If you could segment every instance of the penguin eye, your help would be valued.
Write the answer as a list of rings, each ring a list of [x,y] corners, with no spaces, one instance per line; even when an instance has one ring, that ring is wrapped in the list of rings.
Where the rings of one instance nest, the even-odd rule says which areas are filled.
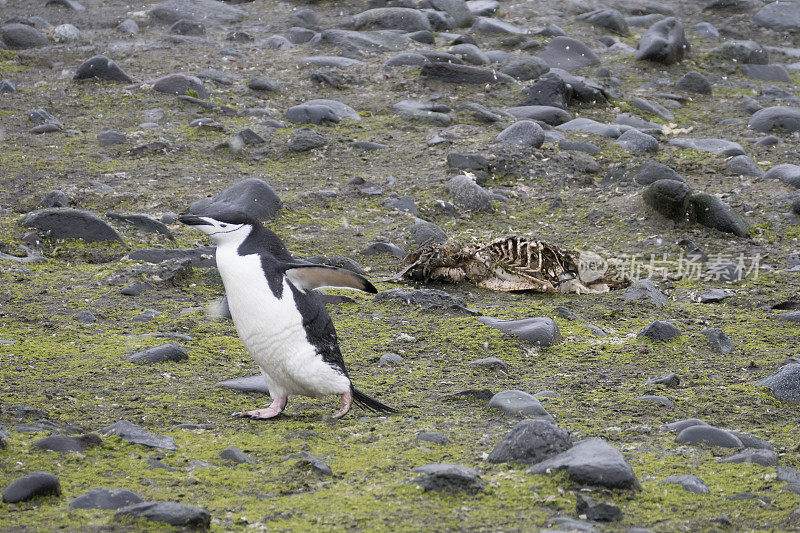
[[[228,226],[226,225],[228,224],[222,223],[221,222],[220,227],[224,228]]]

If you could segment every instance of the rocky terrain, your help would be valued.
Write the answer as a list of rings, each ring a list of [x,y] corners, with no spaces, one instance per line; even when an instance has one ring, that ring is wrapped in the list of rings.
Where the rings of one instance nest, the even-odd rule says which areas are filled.
[[[788,531],[800,529],[800,154],[800,4],[754,0],[583,1],[408,0],[299,3],[168,0],[161,4],[91,0],[0,1],[0,531],[128,531],[174,529],[317,531],[722,531]],[[280,235],[296,257],[361,271],[379,287],[377,296],[328,289],[326,298],[353,380],[360,389],[400,411],[388,416],[358,410],[335,422],[336,399],[294,398],[283,416],[270,422],[231,418],[231,413],[265,406],[270,399],[221,304],[223,290],[208,239],[175,222],[178,213],[201,210],[218,201],[249,211]],[[473,249],[506,237],[601,255],[621,282],[607,292],[502,292],[457,276],[398,276],[406,254],[431,240]],[[501,253],[495,267],[521,272],[521,265]]]

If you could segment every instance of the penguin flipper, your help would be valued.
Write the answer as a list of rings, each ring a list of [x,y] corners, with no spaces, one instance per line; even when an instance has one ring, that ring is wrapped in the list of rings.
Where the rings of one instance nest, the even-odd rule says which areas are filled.
[[[318,265],[290,264],[285,271],[286,277],[298,288],[305,291],[322,287],[329,287],[352,288],[371,293],[378,293],[376,289],[369,280],[347,269]]]

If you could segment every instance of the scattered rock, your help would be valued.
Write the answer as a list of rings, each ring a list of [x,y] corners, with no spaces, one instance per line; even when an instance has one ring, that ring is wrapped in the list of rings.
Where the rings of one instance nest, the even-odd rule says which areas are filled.
[[[219,382],[214,386],[237,390],[243,392],[252,392],[265,394],[269,393],[264,377],[260,374],[241,378],[235,378]]]
[[[56,496],[61,496],[61,489],[59,480],[53,473],[37,471],[11,482],[4,490],[2,500],[6,503],[17,503],[31,500],[35,498],[53,495]]]
[[[27,227],[32,227],[46,234],[49,238],[58,239],[81,239],[87,242],[115,241],[121,243],[125,243],[116,231],[104,221],[92,214],[81,210],[62,208],[48,208],[29,213],[22,219],[21,224]]]
[[[399,7],[387,7],[367,10],[356,15],[353,19],[353,28],[356,30],[368,30],[385,29],[402,30],[405,32],[411,32],[427,30],[430,31],[432,28],[427,16],[421,11],[414,9]]]
[[[62,435],[52,435],[36,441],[31,445],[42,450],[54,451],[63,453],[74,452],[82,452],[91,447],[100,445],[103,441],[97,435],[91,433],[77,437],[73,437]]]
[[[733,344],[724,332],[719,328],[705,328],[700,333],[705,336],[711,345],[713,351],[718,353],[727,354],[733,350]]]
[[[637,336],[640,337],[646,337],[656,342],[668,342],[680,336],[681,334],[680,330],[675,326],[669,322],[663,321],[655,321],[640,331]]]
[[[759,177],[764,175],[764,171],[746,155],[739,155],[732,158],[726,162],[726,168],[731,172],[735,174],[746,176]]]
[[[498,143],[503,146],[522,146],[536,148],[540,148],[544,141],[544,132],[539,124],[531,120],[522,120],[513,124],[502,131],[497,138]]]
[[[219,456],[224,460],[231,461],[235,463],[253,464],[256,462],[248,454],[236,447],[231,446],[220,452]]]
[[[595,65],[600,63],[598,56],[587,46],[583,43],[577,40],[567,37],[560,36],[552,38],[543,51],[537,55],[541,59],[551,68],[559,68],[571,72],[587,66]]]
[[[668,65],[681,61],[690,52],[690,46],[685,36],[683,25],[673,17],[669,17],[653,24],[643,35],[639,41],[634,58],[638,60],[647,60]]]
[[[446,187],[448,191],[456,203],[468,210],[478,212],[494,212],[492,195],[480,186],[469,176],[462,174],[453,177],[447,182]]]
[[[410,227],[411,238],[412,242],[418,246],[426,243],[432,241],[439,243],[444,243],[448,240],[446,233],[438,225],[422,220],[418,220]]]
[[[129,355],[126,360],[139,364],[148,364],[164,362],[176,362],[188,360],[188,354],[185,348],[177,344],[171,343],[158,346],[152,347],[142,351]]]
[[[638,168],[635,173],[634,180],[638,185],[649,185],[660,180],[671,180],[684,182],[684,179],[674,170],[665,164],[654,161],[647,161]]]
[[[706,483],[698,477],[694,475],[673,475],[664,479],[659,483],[664,484],[677,484],[682,486],[686,491],[697,494],[708,494],[710,491]]]
[[[247,12],[216,0],[168,0],[151,9],[148,13],[150,18],[155,22],[170,25],[181,19],[200,20],[212,27],[226,26],[244,20],[247,16]]]
[[[444,291],[433,289],[405,290],[406,289],[391,289],[382,291],[375,295],[375,301],[398,299],[408,305],[418,306],[424,309],[453,309],[468,312],[468,314],[479,314],[466,308],[465,302],[460,298],[455,297]]]
[[[558,326],[553,319],[546,317],[536,317],[524,319],[504,321],[490,317],[481,317],[477,320],[482,323],[519,338],[524,341],[533,345],[542,346],[551,346],[560,342],[562,339]]]
[[[207,98],[208,94],[202,82],[199,78],[178,73],[173,73],[157,79],[151,84],[154,91],[167,94],[178,95],[188,95],[203,99]]]
[[[593,498],[582,494],[578,494],[576,502],[576,513],[580,516],[584,516],[589,520],[604,522],[608,522],[612,521],[621,520],[623,516],[621,509],[616,505]]]
[[[728,431],[709,425],[692,425],[679,432],[675,440],[675,443],[713,446],[731,448],[743,448],[742,441]]]
[[[35,28],[26,24],[16,23],[11,23],[0,26],[0,37],[7,47],[11,49],[27,49],[46,46],[50,43],[47,37]]]
[[[796,107],[789,107],[775,106],[761,109],[755,112],[750,118],[747,125],[752,129],[761,132],[769,132],[775,130],[781,130],[790,133],[800,130],[800,108]]]
[[[689,196],[689,209],[692,219],[705,226],[727,233],[731,233],[740,237],[749,237],[749,227],[742,217],[729,206],[715,196],[705,193],[697,193]]]
[[[436,444],[441,445],[449,444],[450,440],[448,436],[440,432],[436,431],[425,431],[417,434],[416,441],[429,442]]]
[[[498,409],[509,415],[531,417],[545,417],[546,420],[552,421],[552,418],[547,412],[541,404],[539,400],[526,392],[517,390],[510,390],[500,392],[492,396],[487,407],[491,409]]]
[[[783,367],[776,373],[758,382],[758,385],[769,388],[775,396],[783,400],[793,402],[800,402],[800,364],[792,363]]]
[[[305,470],[310,470],[318,474],[328,476],[332,476],[333,474],[331,467],[325,462],[323,458],[306,452],[302,452],[295,455],[290,455],[289,458],[295,459],[299,459],[295,464],[296,467]]]
[[[758,464],[765,467],[776,467],[778,464],[778,459],[776,454],[770,450],[760,449],[748,448],[738,453],[718,460],[720,463],[751,463]]]
[[[567,431],[543,419],[534,419],[532,420],[524,420],[515,425],[509,433],[505,435],[489,455],[487,460],[492,463],[504,463],[509,462],[527,464],[535,464],[558,454],[572,447],[572,441]]]
[[[659,147],[658,141],[650,135],[643,133],[636,129],[629,129],[619,136],[615,143],[624,149],[636,153],[653,153],[658,151]]]
[[[141,497],[129,490],[125,489],[106,489],[98,488],[85,493],[71,501],[69,505],[69,509],[100,509],[105,510],[118,509],[126,506],[140,503],[144,501]]]
[[[134,444],[139,444],[150,447],[161,448],[169,450],[177,450],[173,437],[163,437],[155,435],[138,426],[126,420],[121,420],[101,430],[101,433],[112,433]]]
[[[205,212],[212,213],[216,206],[221,205],[241,211],[260,220],[264,220],[276,214],[282,207],[282,202],[270,185],[260,178],[247,178],[225,189],[211,199],[207,198],[194,203],[190,207],[190,212],[197,215],[201,215]],[[200,266],[194,257],[190,257],[195,266]]]
[[[114,516],[117,521],[139,520],[143,519],[196,530],[205,530],[210,529],[211,515],[204,509],[173,502],[143,502],[123,507],[118,509]]]
[[[708,95],[712,94],[712,87],[710,82],[706,76],[696,71],[692,71],[683,75],[676,83],[676,88],[688,92]]]
[[[530,474],[546,474],[553,470],[565,469],[572,481],[576,483],[618,489],[639,489],[639,483],[630,465],[622,454],[615,447],[600,439],[588,439],[577,443],[571,448],[528,469]]]
[[[426,465],[415,468],[413,472],[422,474],[411,482],[427,491],[432,491],[454,493],[462,492],[475,493],[482,491],[486,485],[476,470],[461,465],[444,463]]]
[[[463,84],[492,84],[497,83],[510,82],[514,80],[512,77],[497,71],[490,70],[468,65],[464,65],[445,62],[427,62],[422,65],[420,72],[420,76],[448,83]]]
[[[674,138],[669,143],[682,148],[694,149],[700,151],[712,153],[716,155],[733,156],[746,154],[744,150],[738,143],[723,139],[703,138]]]
[[[778,164],[769,169],[764,175],[764,179],[777,179],[790,186],[800,188],[800,166],[788,163],[786,164]]]

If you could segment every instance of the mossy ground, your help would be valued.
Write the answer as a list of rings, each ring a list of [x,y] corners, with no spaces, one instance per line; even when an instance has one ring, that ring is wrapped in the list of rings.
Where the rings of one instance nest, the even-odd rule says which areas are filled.
[[[355,411],[339,423],[329,420],[336,401],[297,398],[279,421],[259,422],[230,418],[228,414],[264,404],[268,399],[217,388],[217,381],[256,373],[230,322],[208,318],[202,309],[223,292],[217,276],[200,268],[176,287],[159,285],[135,298],[118,293],[126,281],[146,278],[147,266],[120,258],[127,251],[77,242],[44,242],[45,263],[0,262],[0,340],[0,364],[1,422],[12,430],[8,448],[0,451],[0,486],[36,469],[58,473],[65,496],[16,505],[0,504],[0,531],[102,531],[112,522],[112,511],[68,511],[69,500],[95,487],[129,488],[147,499],[179,501],[211,511],[214,530],[523,531],[545,527],[554,516],[574,516],[575,494],[584,489],[560,475],[532,476],[519,466],[487,464],[484,457],[516,421],[487,410],[485,400],[448,400],[448,395],[467,389],[557,391],[560,397],[543,400],[547,409],[575,438],[603,437],[624,451],[642,484],[641,492],[591,490],[593,495],[619,504],[626,517],[606,529],[645,527],[657,531],[718,530],[727,522],[739,530],[783,530],[800,497],[784,490],[771,468],[716,463],[725,450],[678,446],[662,424],[690,416],[770,440],[782,465],[800,468],[800,409],[776,399],[754,384],[797,353],[799,330],[763,308],[798,295],[798,273],[761,271],[758,278],[735,284],[687,279],[658,282],[673,303],[666,309],[621,300],[618,294],[580,296],[490,293],[467,285],[437,286],[465,299],[469,307],[502,319],[557,315],[557,306],[575,311],[579,320],[556,319],[565,341],[551,348],[533,349],[463,315],[446,311],[425,311],[361,296],[330,308],[354,380],[361,389],[402,410],[384,418]],[[564,246],[592,249],[610,255],[680,255],[676,240],[688,236],[710,255],[760,256],[762,263],[780,270],[798,249],[798,221],[785,215],[788,187],[728,174],[724,158],[665,145],[653,158],[674,167],[694,189],[719,194],[739,211],[748,210],[753,236],[742,239],[657,218],[641,204],[640,189],[629,183],[599,184],[606,171],[641,162],[606,139],[573,135],[600,145],[600,174],[581,176],[571,168],[571,156],[551,145],[516,156],[528,170],[524,175],[490,176],[486,186],[508,195],[493,214],[448,216],[435,203],[445,198],[446,156],[450,151],[486,153],[500,128],[479,123],[470,114],[457,110],[454,143],[425,147],[439,129],[393,116],[390,103],[437,94],[454,109],[470,101],[503,108],[519,104],[523,85],[457,88],[421,80],[415,70],[385,71],[373,55],[345,73],[351,80],[343,91],[313,84],[298,59],[319,52],[303,46],[277,54],[244,43],[246,56],[227,62],[214,47],[191,42],[160,49],[163,28],[147,27],[131,40],[113,32],[117,21],[145,5],[84,0],[95,16],[83,29],[133,76],[144,81],[169,72],[214,68],[243,77],[229,87],[208,82],[214,102],[239,109],[264,107],[280,111],[311,98],[334,98],[359,110],[363,120],[315,128],[329,140],[327,147],[300,155],[285,150],[292,127],[268,132],[260,118],[209,112],[138,86],[74,81],[61,75],[95,52],[79,47],[0,53],[0,75],[18,80],[19,92],[0,96],[0,206],[0,251],[15,253],[25,231],[17,221],[51,189],[63,189],[76,206],[102,215],[110,210],[153,214],[183,211],[192,202],[247,177],[264,177],[285,201],[285,209],[268,223],[297,255],[340,254],[358,259],[374,280],[390,277],[398,265],[392,258],[358,254],[377,238],[405,244],[412,217],[383,207],[389,191],[413,195],[424,218],[440,225],[454,241],[485,240],[508,234],[528,234]],[[618,112],[629,112],[643,80],[705,69],[715,82],[716,97],[692,97],[675,115],[678,127],[693,127],[692,136],[721,136],[741,143],[755,161],[795,162],[792,140],[773,148],[757,148],[737,98],[756,94],[765,84],[718,69],[706,53],[715,43],[697,41],[691,60],[671,67],[643,64],[622,56],[602,57],[622,83],[624,98],[608,106],[571,109],[574,114],[609,122]],[[45,435],[13,432],[23,421],[10,415],[12,405],[29,405],[60,425],[73,424],[94,432],[122,418],[177,440],[177,452],[149,449],[112,437],[80,456],[38,451],[30,443]],[[424,493],[409,482],[414,467],[433,462],[461,463],[479,469],[490,486],[475,496]],[[142,336],[156,331],[188,334],[189,362],[135,367],[125,355],[168,340]],[[291,5],[257,2],[239,5],[253,15],[243,28],[261,38],[284,29]],[[195,232],[175,226],[176,242],[119,226],[129,249],[207,245]],[[672,319],[684,334],[666,345],[638,341],[634,334],[654,319]],[[212,148],[246,126],[267,136],[267,144],[238,154]],[[59,117],[68,133],[30,136],[27,111],[42,107]],[[708,483],[712,493],[698,496],[659,482],[666,476],[694,472]],[[298,468],[289,455],[304,451],[325,457],[335,474],[327,478]],[[708,326],[722,327],[735,344],[732,354],[714,354],[699,331]],[[282,83],[280,92],[258,95],[244,85],[253,74],[267,74]],[[693,303],[692,294],[713,287],[733,289],[733,296],[713,306]],[[469,360],[496,355],[510,365],[507,373],[469,368]],[[229,445],[247,451],[257,463],[234,466],[217,457]],[[99,148],[95,136],[106,128],[126,132],[127,145]],[[324,25],[333,25],[341,9],[357,12],[364,6],[315,5]],[[356,176],[385,187],[383,196],[365,196],[346,183]],[[216,118],[226,132],[200,132],[187,124],[201,115]],[[644,384],[645,380],[671,372],[682,376],[677,390]],[[157,140],[168,142],[167,152],[133,156],[129,148]],[[538,5],[511,5],[507,15],[536,23]],[[79,14],[49,7],[46,16],[53,24],[80,21]],[[415,440],[417,432],[439,430],[451,439],[445,446]],[[588,41],[602,34],[584,24],[564,25],[567,32]],[[367,154],[352,147],[351,140],[381,141],[391,148]],[[164,110],[158,129],[141,129],[145,109]],[[676,402],[673,408],[657,407],[636,398],[659,393]],[[404,356],[401,367],[378,366],[380,354],[391,351]],[[7,10],[22,15],[40,14],[26,2],[9,0]],[[81,325],[73,315],[84,309],[96,314],[98,322]],[[161,312],[150,322],[130,322],[146,308]],[[173,430],[180,423],[210,424],[209,430]],[[157,531],[158,525],[142,523],[115,527]],[[609,335],[597,338],[585,325],[602,327]],[[723,117],[740,119],[721,131],[717,124]],[[662,248],[647,243],[652,235],[664,238]],[[498,47],[500,39],[486,37],[483,47]],[[408,285],[380,281],[380,290]],[[741,29],[746,24],[734,16],[727,23]],[[312,193],[334,189],[334,198]],[[153,458],[169,468],[153,468]],[[559,197],[564,207],[549,207]]]

